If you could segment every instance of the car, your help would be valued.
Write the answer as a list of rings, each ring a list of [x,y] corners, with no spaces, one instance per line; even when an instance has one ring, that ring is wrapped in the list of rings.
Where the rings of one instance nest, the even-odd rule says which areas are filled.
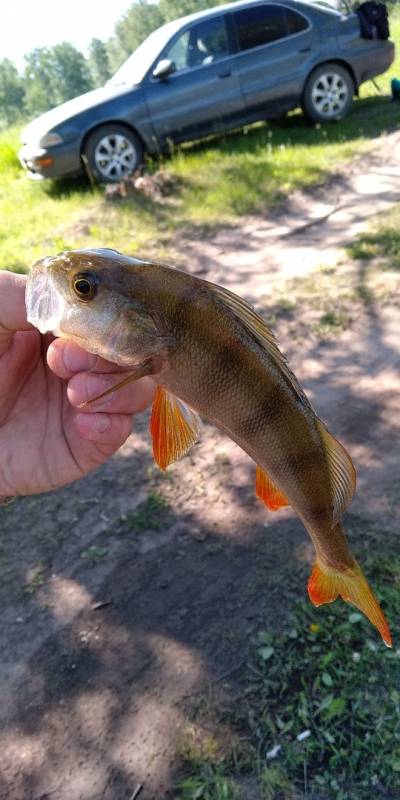
[[[309,119],[316,123],[342,119],[351,109],[353,98],[364,81],[386,71],[394,59],[394,46],[391,41],[369,40],[361,38],[359,20],[356,14],[343,15],[332,8],[305,0],[242,0],[189,15],[166,24],[152,33],[127,60],[105,86],[71,100],[45,113],[30,123],[22,133],[21,162],[33,178],[52,178],[87,171],[99,182],[116,182],[132,174],[142,165],[146,153],[151,156],[168,150],[171,144],[187,141],[280,115],[300,105]]]

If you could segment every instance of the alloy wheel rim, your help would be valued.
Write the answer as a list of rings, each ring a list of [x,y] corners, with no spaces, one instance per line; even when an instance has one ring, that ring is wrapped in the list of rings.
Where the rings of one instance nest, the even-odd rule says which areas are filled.
[[[96,146],[94,156],[96,167],[99,173],[104,177],[110,180],[117,181],[122,179],[132,173],[137,163],[137,155],[135,147],[129,139],[122,134],[109,134],[101,139]]]
[[[318,78],[313,87],[311,96],[314,107],[322,117],[329,119],[343,112],[345,108],[348,98],[348,88],[344,80],[339,74],[333,72],[331,73],[325,73]]]

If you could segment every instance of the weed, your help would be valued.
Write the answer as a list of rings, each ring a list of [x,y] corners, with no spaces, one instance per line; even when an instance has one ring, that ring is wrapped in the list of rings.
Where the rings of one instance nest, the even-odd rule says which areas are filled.
[[[332,334],[338,334],[348,327],[349,319],[345,313],[339,313],[329,310],[324,313],[320,318],[318,322],[314,327],[315,332],[322,336],[326,336]]]
[[[223,766],[217,766],[210,764],[204,764],[200,769],[199,775],[187,778],[181,781],[179,785],[180,793],[177,797],[177,800],[243,800],[238,786],[233,780],[225,776]]]
[[[248,774],[258,785],[258,797],[263,800],[290,800],[316,797],[327,800],[367,800],[371,797],[394,798],[400,796],[400,687],[399,680],[400,650],[386,650],[361,614],[340,603],[318,611],[309,604],[300,603],[290,625],[282,632],[259,631],[253,638],[250,661],[243,676],[244,686],[236,695],[232,707],[223,699],[218,710],[216,699],[213,709],[216,733],[230,725],[230,736],[225,735],[225,752],[219,748],[217,757],[200,758],[199,753],[186,764],[187,782],[180,783],[189,793],[178,796],[184,800],[194,797],[218,797],[209,790],[214,776],[239,786]],[[393,625],[400,616],[400,572],[394,549],[386,541],[384,553],[380,535],[379,556],[364,559],[365,570],[375,588]],[[369,547],[378,553],[377,534],[368,530]]]
[[[40,586],[44,585],[45,577],[44,572],[44,568],[42,564],[38,564],[38,565],[32,568],[28,572],[28,579],[23,588],[24,592],[28,594],[34,594]]]
[[[91,545],[86,549],[81,552],[80,557],[85,560],[91,565],[93,566],[97,564],[103,560],[107,556],[108,552],[108,548],[103,546],[97,545]]]
[[[397,205],[388,213],[377,218],[369,230],[364,233],[360,234],[356,242],[349,246],[348,252],[351,257],[356,260],[365,261],[369,262],[374,259],[380,258],[380,269],[400,270],[400,205]]]
[[[262,800],[292,800],[293,796],[289,781],[280,768],[270,766],[265,768],[261,771],[260,778],[260,787]]]
[[[163,496],[154,491],[150,491],[145,501],[139,505],[137,509],[133,512],[129,512],[126,516],[126,522],[129,528],[136,532],[140,532],[151,529],[154,530],[160,530],[165,527],[171,515],[169,509],[169,505]]]

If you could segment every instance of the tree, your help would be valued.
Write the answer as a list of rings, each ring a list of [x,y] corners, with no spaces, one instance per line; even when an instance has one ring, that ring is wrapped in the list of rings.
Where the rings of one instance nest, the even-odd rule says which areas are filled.
[[[32,115],[36,115],[63,102],[90,90],[93,86],[89,69],[83,54],[67,41],[50,48],[38,48],[25,56],[26,65],[25,75],[26,98],[25,103],[27,111]]]
[[[151,32],[162,25],[165,20],[161,13],[158,5],[154,3],[149,3],[148,0],[137,0],[117,22],[115,28],[115,35],[114,54],[117,46],[121,55],[121,63],[132,53]]]
[[[8,124],[13,122],[20,116],[23,109],[23,102],[25,93],[23,81],[12,61],[6,58],[0,61],[0,117]]]
[[[227,0],[159,0],[158,4],[145,0],[135,0],[127,11],[116,23],[114,36],[107,43],[107,49],[112,70],[115,71],[144,40],[150,33],[165,23],[169,21],[191,13],[224,3]]]
[[[104,85],[111,76],[109,60],[106,44],[98,38],[93,38],[90,43],[89,50],[89,66],[93,83],[95,87]]]

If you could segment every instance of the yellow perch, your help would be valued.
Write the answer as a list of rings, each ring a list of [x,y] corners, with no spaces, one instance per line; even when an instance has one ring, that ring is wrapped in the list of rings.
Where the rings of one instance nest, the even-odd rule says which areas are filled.
[[[27,301],[28,320],[43,332],[50,330],[56,335],[70,338],[89,351],[124,366],[132,366],[132,373],[122,384],[150,374],[157,383],[150,424],[155,460],[164,469],[188,450],[198,437],[198,414],[210,421],[237,443],[256,463],[256,493],[272,511],[290,504],[309,532],[316,551],[316,560],[308,585],[310,599],[316,605],[331,602],[340,596],[360,609],[377,628],[387,646],[391,646],[391,634],[380,606],[349,549],[341,521],[355,490],[355,472],[350,456],[316,415],[265,323],[245,301],[223,288],[169,267],[128,257],[111,250],[70,251],[35,263],[28,280]]]

